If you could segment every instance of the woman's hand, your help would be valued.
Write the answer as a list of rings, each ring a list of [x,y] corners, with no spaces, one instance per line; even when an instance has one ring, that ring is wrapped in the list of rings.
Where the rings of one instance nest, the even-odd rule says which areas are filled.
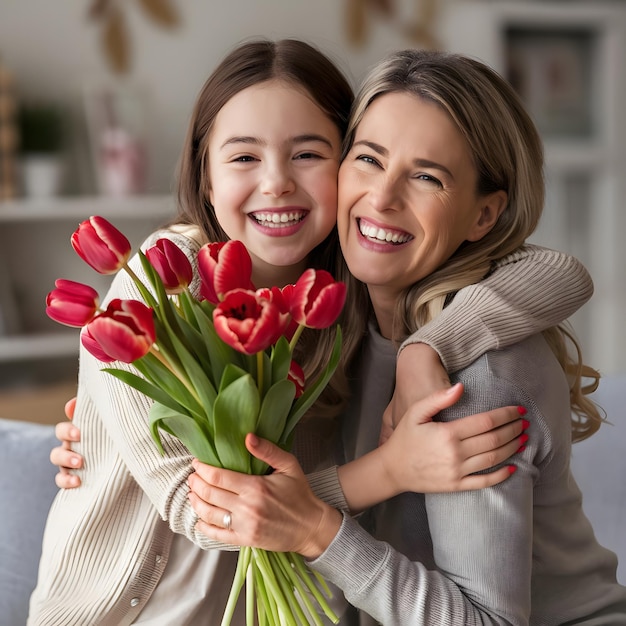
[[[347,501],[353,514],[403,492],[437,493],[478,489],[495,485],[509,477],[515,470],[515,466],[507,465],[486,474],[474,474],[501,464],[521,449],[528,437],[523,432],[528,426],[528,422],[520,418],[526,412],[523,407],[511,406],[473,415],[451,422],[433,422],[432,417],[457,402],[463,393],[463,386],[459,384],[439,391],[412,405],[400,421],[389,439],[376,449],[360,458],[339,468],[339,478]]]
[[[479,489],[495,485],[509,477],[515,470],[515,466],[507,465],[487,474],[475,474],[494,467],[504,462],[523,448],[528,437],[523,431],[529,426],[528,421],[520,418],[527,412],[523,407],[511,406],[480,413],[450,422],[435,422],[428,420],[425,416],[434,415],[457,402],[463,393],[463,385],[459,383],[448,389],[434,393],[425,400],[413,405],[400,421],[389,440],[379,448],[385,473],[396,486],[397,492],[411,491],[429,493]]]
[[[249,433],[246,438],[246,446],[251,454],[266,462],[274,469],[273,473],[263,476],[252,476],[210,466],[194,460],[193,464],[196,471],[189,476],[190,501],[199,518],[197,529],[209,537],[220,542],[284,552],[290,551],[297,552],[308,558],[316,558],[326,549],[338,531],[342,520],[341,514],[314,495],[296,458],[273,444]],[[231,517],[230,529],[224,527],[224,518],[229,512]]]
[[[59,471],[55,477],[55,483],[60,488],[69,489],[78,487],[82,484],[79,477],[71,473],[71,470],[82,468],[83,464],[83,460],[82,456],[72,450],[71,443],[80,441],[80,432],[78,428],[71,423],[75,411],[76,398],[74,397],[67,402],[65,406],[65,413],[70,421],[58,423],[55,428],[55,435],[61,441],[61,445],[53,448],[50,454],[50,459],[51,463],[59,467]]]

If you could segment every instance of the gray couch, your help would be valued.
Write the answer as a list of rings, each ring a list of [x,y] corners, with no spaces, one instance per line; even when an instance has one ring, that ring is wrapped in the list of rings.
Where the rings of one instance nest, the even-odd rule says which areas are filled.
[[[0,626],[23,626],[26,621],[29,596],[35,584],[42,535],[47,511],[56,491],[54,480],[55,469],[49,462],[49,450],[57,444],[52,427],[29,423],[0,419],[0,500],[3,504],[0,519]],[[617,553],[619,558],[618,579],[626,585],[626,420],[622,392],[626,390],[626,376],[605,378],[594,398],[606,411],[613,425],[606,425],[593,437],[574,446],[572,458],[573,471],[582,490],[584,507],[593,524],[599,541]]]

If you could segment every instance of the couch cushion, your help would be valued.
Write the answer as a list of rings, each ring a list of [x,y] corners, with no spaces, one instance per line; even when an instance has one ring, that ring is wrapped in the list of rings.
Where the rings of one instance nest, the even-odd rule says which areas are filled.
[[[52,426],[0,419],[0,500],[2,507],[0,518],[0,624],[7,626],[18,626],[26,623],[29,599],[36,583],[42,538],[48,510],[57,491],[54,481],[55,467],[50,463],[49,456],[51,448],[58,444]]]

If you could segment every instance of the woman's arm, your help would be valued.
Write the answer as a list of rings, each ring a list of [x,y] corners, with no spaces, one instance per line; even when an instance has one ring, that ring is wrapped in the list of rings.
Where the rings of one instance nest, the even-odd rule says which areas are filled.
[[[461,289],[442,313],[407,339],[400,350],[416,342],[426,343],[437,352],[446,371],[450,374],[466,367],[487,351],[506,347],[564,321],[589,300],[593,293],[593,282],[584,265],[575,258],[564,253],[532,245],[525,245],[517,251],[508,255],[498,262],[493,272],[480,282]]]
[[[533,520],[533,487],[538,475],[530,445],[516,461],[517,471],[510,479],[489,489],[468,492],[439,494],[405,494],[382,506],[376,513],[377,540],[373,538],[354,520],[344,517],[340,530],[328,549],[309,564],[343,591],[348,601],[366,611],[382,623],[405,625],[417,623],[502,624],[527,625],[530,614]],[[443,412],[445,419],[455,419],[469,411],[485,410],[502,401],[533,405],[514,385],[482,380],[458,404]],[[541,415],[530,411],[529,421],[537,426],[531,437],[539,436]],[[397,593],[401,580],[402,594]]]
[[[515,470],[515,466],[508,464],[488,473],[482,473],[501,464],[518,452],[529,437],[523,432],[528,426],[529,422],[521,417],[527,412],[523,407],[513,406],[482,412],[447,423],[432,420],[436,415],[459,401],[463,393],[463,385],[457,384],[450,388],[435,393],[412,406],[390,438],[376,449],[338,468],[338,477],[351,513],[357,513],[404,492],[434,493],[483,489],[506,480]]]
[[[384,416],[381,431],[381,441],[386,440],[410,405],[437,389],[449,386],[448,375],[466,367],[487,351],[506,347],[564,321],[589,300],[593,293],[593,282],[584,265],[574,257],[561,252],[532,245],[526,245],[497,262],[492,273],[480,282],[461,289],[443,312],[408,338],[402,345],[398,359],[394,395]]]

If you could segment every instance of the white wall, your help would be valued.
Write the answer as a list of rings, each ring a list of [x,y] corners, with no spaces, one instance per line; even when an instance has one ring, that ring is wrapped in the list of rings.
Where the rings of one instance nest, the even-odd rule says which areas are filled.
[[[321,47],[336,61],[355,85],[370,66],[390,50],[412,45],[401,33],[400,22],[415,16],[420,4],[413,0],[396,0],[400,15],[393,24],[380,19],[372,24],[368,45],[360,50],[348,46],[344,16],[346,0],[234,0],[230,2],[169,0],[181,15],[181,26],[173,31],[161,29],[144,16],[137,1],[119,0],[129,21],[132,42],[133,68],[127,79],[143,84],[149,94],[146,116],[150,123],[150,156],[149,193],[164,193],[171,189],[175,168],[193,101],[207,76],[225,52],[240,41],[253,36],[301,38]],[[611,45],[610,66],[601,69],[620,80],[608,80],[604,134],[610,149],[607,158],[595,163],[608,182],[593,200],[588,216],[589,232],[572,232],[566,205],[559,207],[553,192],[548,188],[549,207],[536,238],[537,242],[575,254],[589,267],[597,287],[592,305],[587,305],[574,319],[586,353],[604,373],[626,371],[626,338],[621,321],[626,300],[624,281],[626,253],[621,240],[626,233],[626,215],[620,208],[626,194],[624,170],[626,136],[621,103],[626,102],[625,81],[621,76],[626,65],[625,28]],[[81,93],[84,83],[112,78],[100,49],[98,28],[86,18],[87,0],[0,0],[0,58],[15,73],[19,90],[25,99],[45,97],[66,103],[73,110],[76,129],[80,129],[84,113]],[[626,18],[626,3],[597,0],[552,2],[497,0],[442,0],[438,5],[438,35],[447,48],[473,54],[501,69],[502,53],[498,38],[496,14],[509,11],[533,14],[554,10],[565,19],[582,11],[595,12],[608,8]],[[79,132],[75,140],[71,192],[88,193],[94,190],[93,176],[84,149],[85,139]]]
[[[151,122],[151,157],[150,192],[169,191],[176,162],[193,102],[200,88],[215,65],[228,50],[243,39],[255,36],[300,38],[319,46],[333,58],[355,83],[369,65],[384,55],[390,48],[408,45],[395,28],[381,22],[373,24],[372,37],[367,49],[355,50],[348,47],[345,39],[342,0],[235,0],[231,2],[170,0],[181,16],[181,25],[174,31],[162,29],[146,18],[137,2],[123,0],[124,13],[128,17],[133,49],[133,68],[128,78],[144,85],[150,95],[147,115]],[[0,57],[16,75],[19,89],[24,98],[45,97],[69,103],[78,114],[82,114],[81,92],[84,82],[109,79],[111,74],[100,50],[98,27],[86,18],[86,0],[0,0]],[[89,191],[90,179],[79,169],[78,191]]]

